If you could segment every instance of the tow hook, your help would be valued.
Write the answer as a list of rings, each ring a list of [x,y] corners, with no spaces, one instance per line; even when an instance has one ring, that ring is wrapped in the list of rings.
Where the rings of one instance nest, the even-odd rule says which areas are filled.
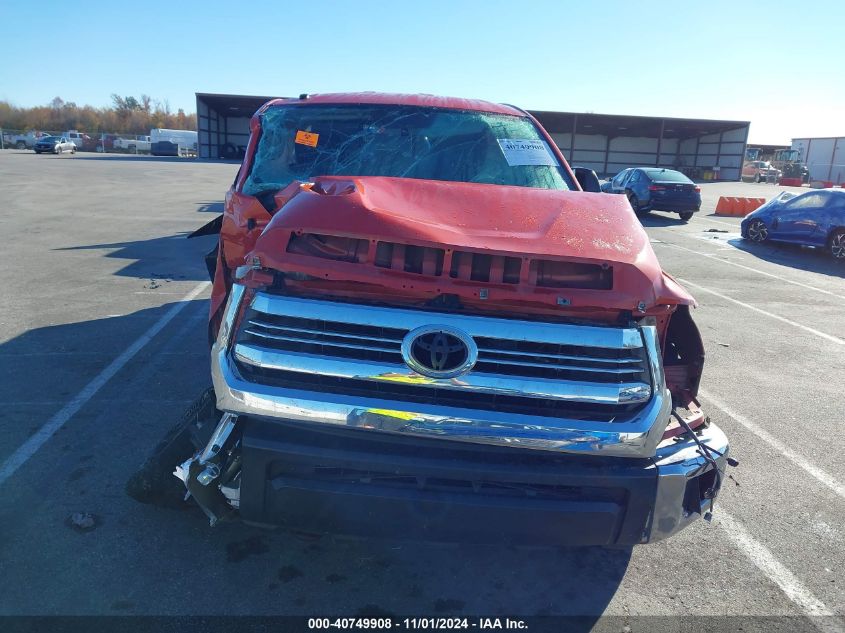
[[[211,437],[203,450],[175,467],[173,474],[185,484],[187,491],[185,499],[193,497],[208,517],[211,526],[232,513],[233,509],[229,499],[219,489],[224,482],[218,481],[224,470],[223,466],[236,461],[240,442],[234,433],[238,420],[236,414],[224,413]],[[237,474],[230,468],[225,468],[227,474],[231,480]],[[218,485],[210,485],[216,481]]]

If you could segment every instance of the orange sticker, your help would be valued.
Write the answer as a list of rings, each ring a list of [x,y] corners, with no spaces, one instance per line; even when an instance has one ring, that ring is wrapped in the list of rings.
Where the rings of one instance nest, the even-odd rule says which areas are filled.
[[[319,134],[303,131],[297,131],[295,138],[295,143],[304,145],[312,147],[316,147],[318,142]]]

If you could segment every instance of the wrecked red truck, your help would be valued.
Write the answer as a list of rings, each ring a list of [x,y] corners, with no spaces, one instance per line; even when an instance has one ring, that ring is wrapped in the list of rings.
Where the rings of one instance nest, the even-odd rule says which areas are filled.
[[[728,439],[703,413],[696,398],[704,360],[702,340],[689,312],[695,300],[660,267],[643,228],[624,198],[583,191],[553,140],[532,116],[517,107],[456,98],[365,93],[312,95],[266,103],[253,117],[247,152],[218,221],[200,232],[220,231],[210,268],[214,278],[210,318],[212,390],[187,414],[184,427],[161,444],[155,458],[178,477],[212,522],[238,514],[245,522],[313,531],[438,540],[506,541],[537,544],[630,546],[665,539],[711,511],[728,461]],[[190,436],[190,451],[173,438]]]

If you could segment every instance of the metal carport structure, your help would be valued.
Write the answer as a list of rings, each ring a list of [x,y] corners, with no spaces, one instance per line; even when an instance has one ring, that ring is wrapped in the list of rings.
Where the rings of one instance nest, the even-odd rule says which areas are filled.
[[[693,178],[713,177],[723,180],[740,180],[750,122],[545,111],[530,111],[551,134],[570,163],[591,168],[601,175],[611,175],[629,166],[658,166],[682,170]],[[258,108],[273,97],[261,96],[196,93],[199,144],[198,152],[200,159],[241,158],[249,136],[249,120]]]
[[[252,116],[259,107],[275,97],[260,96],[201,93],[196,93],[198,137],[198,157],[202,159],[213,159],[226,158],[233,159],[242,158],[249,136],[249,122]]]
[[[653,166],[677,169],[694,178],[717,178],[723,180],[739,180],[750,126],[750,122],[565,112],[547,111],[531,111],[552,136],[570,164],[591,168],[601,175],[612,175],[625,168],[636,166]]]

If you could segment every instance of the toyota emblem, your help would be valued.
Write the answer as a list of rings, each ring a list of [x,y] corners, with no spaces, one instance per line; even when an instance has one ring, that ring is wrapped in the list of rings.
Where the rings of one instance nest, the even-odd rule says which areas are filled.
[[[403,359],[408,366],[419,374],[433,378],[452,378],[470,371],[477,361],[478,353],[477,346],[471,337],[461,330],[448,326],[431,325],[417,328],[409,332],[403,340],[401,348]]]

